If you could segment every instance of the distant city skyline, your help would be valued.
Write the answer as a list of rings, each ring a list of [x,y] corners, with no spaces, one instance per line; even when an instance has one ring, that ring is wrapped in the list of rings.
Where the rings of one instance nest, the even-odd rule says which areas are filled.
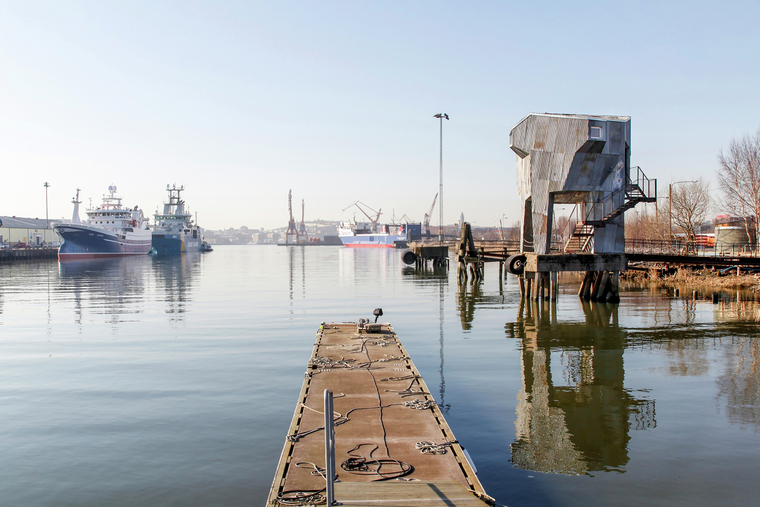
[[[0,215],[44,218],[47,204],[50,221],[71,217],[71,199],[80,187],[83,206],[97,204],[112,183],[127,206],[139,206],[151,216],[166,198],[166,184],[184,185],[187,205],[202,227],[218,230],[243,226],[272,229],[288,225],[287,192],[292,189],[294,215],[299,222],[304,198],[307,220],[346,220],[355,213],[341,210],[358,199],[383,213],[382,222],[405,215],[420,223],[439,188],[439,111],[451,117],[443,126],[444,223],[457,223],[461,214],[479,227],[514,223],[520,216],[514,154],[509,147],[509,130],[530,112],[625,115],[632,118],[631,162],[660,182],[660,197],[669,182],[703,177],[711,183],[711,196],[719,196],[715,174],[718,152],[736,138],[759,131],[760,119],[757,91],[760,87],[760,36],[754,26],[760,15],[758,2],[733,2],[719,7],[707,2],[530,2],[296,2],[190,3],[156,2],[0,1],[0,175]],[[437,204],[430,226],[438,226]]]

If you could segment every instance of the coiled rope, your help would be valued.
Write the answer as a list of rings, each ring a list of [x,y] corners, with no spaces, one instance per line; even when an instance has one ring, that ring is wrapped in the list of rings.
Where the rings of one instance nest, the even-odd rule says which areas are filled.
[[[430,442],[424,441],[415,443],[415,448],[419,450],[423,454],[433,454],[438,455],[447,453],[447,448],[452,446],[452,442],[447,442],[440,444],[434,444]]]
[[[411,464],[391,458],[383,459],[375,459],[372,454],[380,447],[370,443],[361,443],[346,453],[350,456],[341,465],[342,469],[349,472],[360,475],[375,475],[379,477],[373,481],[382,481],[400,478],[413,472],[414,468]],[[367,457],[356,454],[363,446],[373,446]],[[386,470],[382,470],[385,466]]]

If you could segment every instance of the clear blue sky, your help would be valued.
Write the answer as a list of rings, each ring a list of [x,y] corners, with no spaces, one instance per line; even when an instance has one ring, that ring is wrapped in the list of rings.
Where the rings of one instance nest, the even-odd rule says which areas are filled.
[[[96,204],[109,185],[116,184],[125,203],[152,213],[165,198],[166,183],[185,184],[187,203],[207,229],[244,226],[270,228],[287,225],[287,193],[291,188],[300,219],[300,199],[306,199],[306,219],[343,219],[353,214],[341,210],[356,199],[383,210],[385,220],[405,214],[420,221],[438,190],[438,111],[451,115],[444,127],[444,221],[454,223],[461,213],[478,225],[492,225],[505,214],[510,224],[519,217],[519,201],[515,185],[515,157],[508,145],[509,130],[529,112],[627,115],[632,117],[632,161],[666,189],[668,182],[699,177],[714,181],[717,153],[734,138],[757,131],[760,126],[760,2],[564,2],[328,1],[315,2],[129,1],[0,1],[0,215],[45,217],[44,181],[49,181],[50,218],[69,217],[76,187]]]

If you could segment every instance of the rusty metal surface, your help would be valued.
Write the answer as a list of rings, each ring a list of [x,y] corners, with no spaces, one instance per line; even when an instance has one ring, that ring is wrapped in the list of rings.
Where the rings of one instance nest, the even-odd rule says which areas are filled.
[[[359,332],[356,323],[326,324],[320,327],[299,400],[270,493],[269,504],[290,504],[277,499],[298,497],[298,492],[318,494],[325,486],[325,480],[315,467],[324,468],[323,393],[326,388],[334,393],[336,449],[336,467],[340,484],[382,481],[390,486],[419,481],[423,483],[458,483],[462,488],[484,494],[483,489],[423,380],[390,325],[383,324],[379,333]],[[444,444],[440,454],[421,453],[417,442]],[[362,461],[366,461],[366,469],[345,470]],[[394,487],[386,487],[389,506],[394,496]],[[418,409],[408,406],[410,403],[427,403],[428,408]],[[374,504],[386,505],[381,497]],[[431,490],[418,487],[417,491]]]

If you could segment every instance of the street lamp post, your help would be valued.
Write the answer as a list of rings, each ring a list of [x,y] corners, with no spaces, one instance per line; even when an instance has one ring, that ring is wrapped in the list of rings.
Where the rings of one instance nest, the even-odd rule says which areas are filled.
[[[440,113],[433,115],[440,120],[439,166],[439,241],[444,242],[443,221],[443,170],[442,153],[443,155],[442,146],[442,125],[443,119],[449,120],[449,116],[445,113]]]
[[[674,182],[669,184],[669,225],[670,241],[673,242],[672,219],[672,187],[677,184],[684,183],[696,183],[698,180],[685,180],[681,181]]]
[[[48,190],[49,186],[50,186],[48,182],[45,182],[44,184],[46,195],[46,220],[45,243],[47,240],[47,230],[49,229],[49,225],[48,204]]]

